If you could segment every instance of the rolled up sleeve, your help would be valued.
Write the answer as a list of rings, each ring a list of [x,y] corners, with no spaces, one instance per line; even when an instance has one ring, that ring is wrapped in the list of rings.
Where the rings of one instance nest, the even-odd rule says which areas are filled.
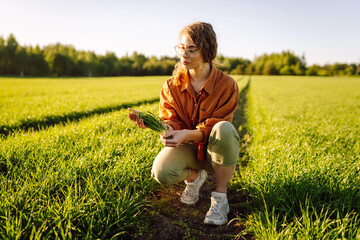
[[[185,124],[182,122],[177,114],[176,109],[176,102],[175,102],[168,86],[168,85],[167,81],[163,86],[161,90],[160,97],[160,104],[159,109],[160,117],[163,118],[164,122],[172,126],[174,130],[178,130],[183,129],[185,128]]]

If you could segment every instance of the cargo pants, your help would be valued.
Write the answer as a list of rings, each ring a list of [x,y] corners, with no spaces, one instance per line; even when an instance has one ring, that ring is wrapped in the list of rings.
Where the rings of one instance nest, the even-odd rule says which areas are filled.
[[[161,184],[174,184],[186,180],[190,174],[190,169],[199,170],[204,169],[207,171],[213,172],[212,163],[225,167],[237,165],[239,155],[239,144],[240,138],[238,133],[234,126],[229,122],[225,121],[222,121],[215,124],[210,133],[207,146],[207,151],[205,160],[201,162],[196,159],[197,153],[197,147],[194,141],[190,141],[182,143],[177,147],[166,147],[162,149],[155,159],[152,168],[152,177]]]

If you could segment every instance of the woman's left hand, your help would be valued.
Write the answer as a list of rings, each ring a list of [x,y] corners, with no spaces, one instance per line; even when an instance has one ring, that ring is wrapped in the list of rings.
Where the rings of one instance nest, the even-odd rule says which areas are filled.
[[[176,147],[186,140],[187,132],[187,130],[174,130],[176,131],[171,131],[166,133],[166,134],[160,136],[161,138],[162,143],[167,147]]]

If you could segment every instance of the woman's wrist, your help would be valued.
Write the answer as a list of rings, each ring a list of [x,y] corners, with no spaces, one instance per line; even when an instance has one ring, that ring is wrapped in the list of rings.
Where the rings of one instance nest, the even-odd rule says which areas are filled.
[[[181,131],[184,131],[186,135],[185,140],[190,141],[203,141],[204,136],[203,132],[197,129],[191,130],[187,129],[185,129]]]

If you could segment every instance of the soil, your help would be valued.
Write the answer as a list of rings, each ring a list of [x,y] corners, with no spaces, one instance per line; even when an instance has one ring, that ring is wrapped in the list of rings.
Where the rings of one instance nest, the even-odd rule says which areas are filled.
[[[209,225],[203,223],[204,217],[210,206],[210,199],[211,193],[214,189],[214,174],[209,173],[208,178],[200,190],[200,199],[195,205],[189,206],[180,202],[180,196],[185,187],[184,183],[167,186],[163,186],[155,192],[153,198],[148,200],[147,206],[145,209],[145,214],[147,219],[146,229],[141,230],[141,234],[136,237],[136,239],[156,239],[160,240],[167,239],[175,240],[182,239],[194,239],[198,240],[207,239],[256,239],[245,231],[245,221],[240,218],[246,214],[249,201],[245,195],[241,192],[230,192],[227,194],[230,207],[230,213],[228,214],[229,224],[221,226]]]

